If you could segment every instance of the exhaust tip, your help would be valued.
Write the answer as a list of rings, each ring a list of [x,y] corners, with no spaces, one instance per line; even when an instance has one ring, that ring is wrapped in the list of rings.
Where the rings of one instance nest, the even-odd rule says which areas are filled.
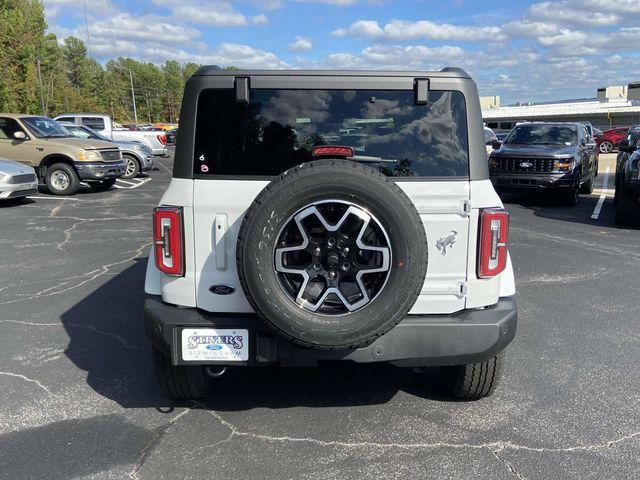
[[[207,375],[213,378],[218,378],[222,376],[226,373],[228,367],[224,366],[219,367],[213,366],[207,366],[205,369]]]

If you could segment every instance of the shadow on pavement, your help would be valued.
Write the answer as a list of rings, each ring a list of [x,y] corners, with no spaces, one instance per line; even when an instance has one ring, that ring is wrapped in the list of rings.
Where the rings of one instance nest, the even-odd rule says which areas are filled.
[[[510,205],[518,205],[531,210],[538,217],[567,222],[591,225],[625,230],[635,228],[616,226],[613,220],[615,209],[612,198],[606,198],[600,212],[598,220],[591,218],[600,196],[592,195],[580,195],[579,203],[574,206],[563,205],[558,198],[550,192],[542,193],[501,193],[500,197],[508,210]]]
[[[119,465],[130,465],[136,462],[140,450],[147,440],[148,432],[142,428],[129,422],[122,415],[111,414],[85,419],[64,420],[39,427],[8,433],[0,436],[0,479],[68,479],[82,477],[109,470]]]
[[[74,364],[87,373],[87,384],[99,394],[116,402],[124,408],[169,407],[175,405],[159,391],[155,381],[151,357],[151,347],[144,331],[143,320],[144,280],[147,258],[138,258],[135,264],[110,279],[63,314],[61,318],[70,340],[65,353]],[[284,368],[270,367],[248,368],[230,368],[229,373],[213,382],[213,388],[204,403],[216,410],[243,410],[258,407],[281,408],[296,406],[308,406],[315,407],[380,404],[389,401],[400,389],[425,398],[442,399],[434,368],[419,374],[407,369],[385,364],[360,365],[344,362],[331,364],[323,364],[317,368]]]

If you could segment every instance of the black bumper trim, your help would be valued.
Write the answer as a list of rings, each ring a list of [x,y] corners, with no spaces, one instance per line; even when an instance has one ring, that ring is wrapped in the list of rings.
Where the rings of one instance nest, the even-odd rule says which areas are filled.
[[[255,314],[211,314],[192,308],[182,308],[163,303],[159,296],[147,296],[144,308],[145,329],[152,343],[171,358],[174,365],[197,364],[260,365],[279,363],[283,366],[315,365],[319,361],[347,360],[359,363],[388,362],[406,366],[434,366],[468,364],[487,360],[505,348],[515,336],[517,321],[517,310],[515,297],[503,297],[493,306],[483,309],[466,310],[453,315],[408,315],[393,329],[366,347],[348,350],[321,350],[299,347],[272,333]],[[250,347],[249,360],[245,362],[183,362],[180,352],[180,330],[186,327],[244,328],[250,331]]]
[[[506,190],[523,190],[527,189],[532,190],[558,189],[569,188],[576,184],[576,173],[554,173],[538,174],[516,173],[500,173],[496,172],[491,174],[491,180],[495,188]]]

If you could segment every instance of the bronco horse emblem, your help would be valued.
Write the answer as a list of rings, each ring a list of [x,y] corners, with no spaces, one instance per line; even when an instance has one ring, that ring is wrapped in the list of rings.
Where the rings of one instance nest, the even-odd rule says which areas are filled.
[[[452,246],[456,243],[458,231],[452,230],[450,234],[445,237],[440,238],[436,243],[436,246],[443,256],[447,254],[447,248]]]

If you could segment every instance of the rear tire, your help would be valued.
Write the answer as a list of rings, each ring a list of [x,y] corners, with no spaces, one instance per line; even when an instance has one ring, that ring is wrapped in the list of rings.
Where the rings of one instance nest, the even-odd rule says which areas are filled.
[[[180,400],[197,399],[203,397],[207,392],[211,384],[211,378],[207,375],[204,366],[176,366],[172,365],[170,359],[154,346],[153,351],[154,370],[157,382],[163,393],[170,398],[176,400]]]
[[[492,394],[498,385],[502,375],[504,355],[501,351],[499,354],[484,362],[463,365],[442,367],[440,369],[440,374],[443,381],[448,392],[452,397],[463,400],[475,400],[486,397]]]
[[[48,192],[54,195],[74,195],[79,190],[80,180],[78,175],[73,167],[64,163],[56,163],[47,168],[44,179]]]
[[[293,343],[306,347],[320,349],[348,349],[367,344],[386,333],[402,320],[418,298],[425,279],[428,257],[427,238],[420,215],[405,193],[389,178],[370,167],[346,160],[318,160],[292,168],[270,183],[257,197],[247,211],[239,233],[236,251],[238,275],[244,292],[254,309],[271,329]],[[326,223],[336,224],[347,206],[369,217],[370,225],[378,225],[376,232],[371,231],[371,238],[359,245],[363,232],[351,224],[352,229],[331,231],[320,225],[315,213],[303,218],[315,218],[314,234],[288,243],[293,250],[307,250],[316,253],[301,254],[301,263],[289,267],[295,274],[297,284],[285,276],[288,257],[280,253],[281,266],[277,268],[276,251],[287,245],[283,232],[289,232],[295,215],[321,209],[324,202],[341,214]],[[366,280],[349,292],[341,286],[355,283],[359,271],[372,268],[366,265],[366,251],[372,249],[387,250],[387,264],[379,257],[375,264],[386,277],[375,285],[364,295]],[[301,270],[308,279],[328,277],[314,285],[312,281],[302,279]],[[339,300],[338,293],[344,298],[353,298],[357,300]],[[363,244],[371,241],[377,246],[369,247]],[[296,235],[300,234],[300,228],[294,226]],[[387,240],[376,242],[383,234]],[[343,267],[330,266],[330,261]],[[348,278],[342,285],[339,278]],[[344,251],[339,244],[344,241]]]

